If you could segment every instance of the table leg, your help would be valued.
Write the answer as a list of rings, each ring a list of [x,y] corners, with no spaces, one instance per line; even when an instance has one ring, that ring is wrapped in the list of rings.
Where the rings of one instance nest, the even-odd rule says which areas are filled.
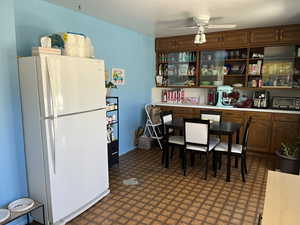
[[[232,135],[231,133],[228,137],[228,146],[227,161],[227,174],[226,181],[229,182],[230,182],[231,165],[231,156],[232,140]]]

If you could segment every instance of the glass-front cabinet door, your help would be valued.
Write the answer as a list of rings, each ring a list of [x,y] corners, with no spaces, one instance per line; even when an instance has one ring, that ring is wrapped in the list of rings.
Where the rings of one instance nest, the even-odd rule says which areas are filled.
[[[222,51],[201,51],[200,64],[200,74],[199,85],[202,86],[217,85],[215,86],[223,85],[224,71],[224,66],[226,54],[226,52],[221,50]]]
[[[157,73],[156,80],[157,86],[196,86],[196,77],[197,71],[196,73],[197,63],[197,52],[174,52],[172,53],[162,53],[158,54],[157,65]]]
[[[293,80],[295,64],[296,46],[280,46],[278,47],[265,47],[265,55],[263,68],[262,79],[263,77],[264,86],[275,87],[277,86],[282,87],[293,87]]]

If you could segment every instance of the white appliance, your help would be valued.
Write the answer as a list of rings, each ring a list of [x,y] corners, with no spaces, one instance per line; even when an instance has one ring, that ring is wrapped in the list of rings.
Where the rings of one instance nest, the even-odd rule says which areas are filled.
[[[29,197],[45,204],[46,224],[64,224],[78,215],[109,193],[105,106],[104,62],[100,60],[61,56],[38,56],[19,58],[19,65],[22,106],[28,181]],[[42,212],[37,212],[33,218],[42,223]]]

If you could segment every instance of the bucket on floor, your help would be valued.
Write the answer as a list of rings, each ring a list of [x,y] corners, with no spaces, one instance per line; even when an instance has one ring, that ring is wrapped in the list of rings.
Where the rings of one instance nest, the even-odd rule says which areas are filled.
[[[143,149],[147,150],[151,149],[151,147],[152,139],[150,137],[146,136],[142,135],[144,136],[140,136],[138,139],[138,147],[139,149]]]

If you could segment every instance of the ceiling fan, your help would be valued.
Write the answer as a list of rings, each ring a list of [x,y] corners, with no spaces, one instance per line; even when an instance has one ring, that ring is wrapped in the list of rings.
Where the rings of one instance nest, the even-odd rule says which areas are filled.
[[[202,16],[192,17],[194,25],[190,26],[184,26],[184,28],[188,28],[197,29],[197,33],[195,36],[194,43],[197,44],[202,44],[206,43],[206,37],[205,33],[207,29],[227,29],[234,28],[237,26],[234,24],[209,24],[210,19],[212,19],[209,16],[206,15]]]

